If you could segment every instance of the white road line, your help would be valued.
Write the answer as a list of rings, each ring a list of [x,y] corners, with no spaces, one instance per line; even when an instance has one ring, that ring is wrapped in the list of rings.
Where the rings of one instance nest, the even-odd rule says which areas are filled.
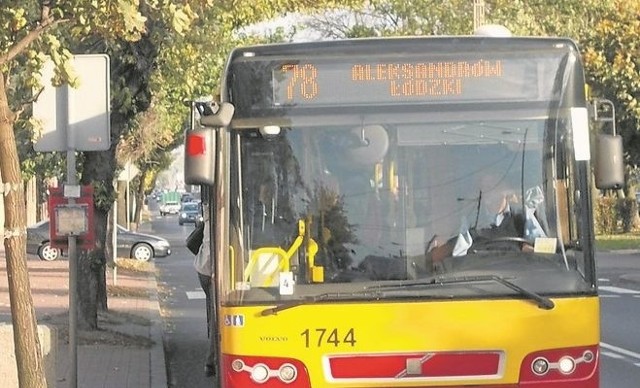
[[[622,295],[616,294],[599,294],[600,298],[620,298],[621,296]]]
[[[604,356],[611,358],[618,359],[625,359],[625,357],[624,356],[613,352],[605,351],[601,351],[601,355]]]
[[[618,287],[610,286],[600,286],[599,289],[605,291],[611,292],[619,294],[640,294],[640,291],[622,288]]]
[[[205,293],[202,291],[187,291],[186,293],[187,297],[189,300],[204,299],[206,298]]]
[[[616,353],[619,354],[640,360],[640,353],[638,353],[622,348],[602,342],[601,341],[600,346],[600,347]]]

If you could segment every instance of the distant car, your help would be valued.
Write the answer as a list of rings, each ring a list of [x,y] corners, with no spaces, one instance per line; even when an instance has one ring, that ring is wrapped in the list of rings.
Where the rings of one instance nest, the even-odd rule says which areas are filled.
[[[165,239],[160,237],[128,230],[118,225],[117,230],[117,256],[131,258],[141,261],[148,261],[155,257],[164,257],[171,255],[171,247],[169,242]],[[27,253],[32,254],[36,254],[41,260],[50,261],[58,259],[64,252],[57,248],[51,247],[49,236],[49,221],[45,220],[27,228]]]
[[[178,221],[180,226],[186,223],[191,223],[196,224],[202,221],[202,212],[201,206],[199,202],[186,202],[181,205]]]
[[[167,214],[178,214],[180,210],[181,205],[177,202],[170,201],[172,202],[168,202],[161,204],[159,208],[161,216],[163,216]]]

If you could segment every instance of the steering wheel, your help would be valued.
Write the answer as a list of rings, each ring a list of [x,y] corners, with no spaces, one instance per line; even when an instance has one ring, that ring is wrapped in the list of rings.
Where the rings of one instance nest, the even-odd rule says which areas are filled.
[[[478,247],[488,246],[504,242],[508,243],[519,244],[530,244],[531,242],[521,237],[509,236],[503,237],[496,237],[478,241],[474,241],[472,248],[477,250]],[[518,246],[518,249],[521,249],[521,246]]]

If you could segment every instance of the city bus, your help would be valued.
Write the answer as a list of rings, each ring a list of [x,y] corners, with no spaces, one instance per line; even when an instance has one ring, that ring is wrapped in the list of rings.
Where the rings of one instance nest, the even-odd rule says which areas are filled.
[[[587,101],[583,66],[577,45],[565,38],[456,36],[375,38],[261,45],[233,49],[224,68],[218,102],[196,105],[198,125],[186,133],[185,182],[202,186],[211,205],[209,220],[216,303],[212,310],[219,385],[226,388],[273,387],[577,387],[599,387],[599,303],[594,258],[592,188],[619,188],[623,182],[619,136],[597,130],[594,115],[600,109]]]

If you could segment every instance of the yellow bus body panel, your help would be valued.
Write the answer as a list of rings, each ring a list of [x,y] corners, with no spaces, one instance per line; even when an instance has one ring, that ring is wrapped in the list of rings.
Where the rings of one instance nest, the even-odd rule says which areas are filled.
[[[420,386],[439,386],[473,384],[514,384],[518,382],[521,364],[525,356],[539,350],[592,345],[599,344],[599,304],[597,296],[573,298],[554,298],[555,308],[548,310],[541,309],[531,300],[500,299],[461,301],[402,302],[309,304],[288,308],[271,315],[261,316],[261,311],[274,306],[221,308],[221,352],[232,355],[284,357],[300,360],[307,367],[313,387],[362,387],[362,382],[327,382],[324,360],[326,356],[368,354],[384,354],[408,352],[449,352],[494,351],[505,352],[500,377],[490,381],[466,380],[421,382]],[[393,386],[416,386],[415,381],[396,381]],[[372,387],[390,387],[389,382],[366,384]]]

